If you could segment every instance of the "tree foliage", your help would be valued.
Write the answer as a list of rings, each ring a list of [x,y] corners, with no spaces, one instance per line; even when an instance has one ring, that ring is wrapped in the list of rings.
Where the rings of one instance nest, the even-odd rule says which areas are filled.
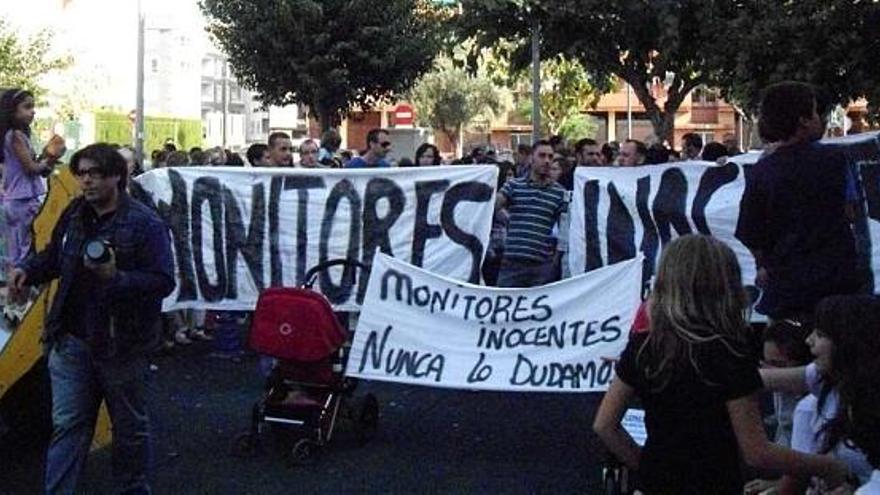
[[[611,3],[603,0],[462,0],[461,15],[456,18],[457,38],[475,40],[470,62],[476,61],[483,49],[504,44],[514,46],[510,53],[515,66],[524,67],[529,63],[530,35],[535,22],[540,24],[542,57],[548,58],[561,54],[579,61],[596,78],[613,75],[629,83],[645,109],[658,137],[670,139],[677,109],[691,90],[703,84],[721,89],[723,97],[753,111],[762,88],[779,80],[794,79],[815,83],[827,89],[834,100],[843,103],[861,96],[868,97],[875,114],[880,98],[880,41],[877,30],[880,25],[880,2],[861,0],[628,0]],[[665,91],[651,91],[662,83]]]
[[[49,72],[66,68],[70,65],[70,57],[55,57],[50,54],[51,44],[51,33],[46,29],[29,38],[23,38],[17,34],[11,26],[0,18],[0,88],[18,87],[30,90],[39,99],[46,91],[40,84],[40,77]]]
[[[501,98],[491,81],[485,78],[470,76],[463,70],[446,65],[436,71],[426,74],[411,91],[411,98],[417,109],[417,118],[420,124],[441,131],[457,149],[460,133],[462,129],[478,117],[489,116],[498,112],[502,108]]]
[[[596,131],[589,128],[593,123],[582,114],[584,109],[595,108],[604,92],[613,85],[608,80],[595,84],[591,76],[579,62],[557,56],[552,59],[543,61],[541,65],[540,111],[541,117],[541,132],[545,135],[562,135],[567,138],[582,137],[585,132],[590,133]],[[518,71],[514,84],[516,88],[531,93],[530,71]],[[531,99],[527,99],[519,109],[522,116],[530,121],[532,108]]]
[[[531,28],[539,22],[542,57],[548,58],[560,55],[579,61],[592,75],[595,81],[615,76],[630,84],[635,94],[646,110],[658,137],[671,140],[675,113],[687,95],[697,86],[713,81],[711,68],[705,64],[705,54],[724,41],[718,37],[728,16],[722,2],[709,2],[694,0],[632,0],[620,2],[608,2],[601,0],[463,0],[462,14],[457,20],[459,37],[473,37],[478,47],[495,46],[499,40],[513,44],[512,61],[517,67],[525,67],[529,61]],[[664,84],[665,90],[661,96],[650,89],[658,83]]]
[[[354,107],[369,108],[381,100],[393,98],[409,89],[420,75],[430,70],[439,46],[436,29],[438,14],[426,0],[390,0],[379,2],[368,0],[201,0],[200,5],[209,22],[208,30],[229,58],[234,74],[244,86],[257,92],[263,103],[278,105],[297,103],[306,104],[325,129],[337,126],[344,115]]]
[[[833,102],[845,105],[850,101],[862,97],[868,98],[875,119],[880,98],[880,3],[871,1],[835,0],[800,0],[796,2],[766,2],[753,0],[742,4],[736,15],[728,24],[728,33],[748,33],[743,36],[729,36],[716,52],[711,53],[711,63],[720,69],[718,86],[725,98],[736,102],[751,114],[756,112],[762,90],[771,84],[786,80],[798,80],[812,83],[824,89]]]

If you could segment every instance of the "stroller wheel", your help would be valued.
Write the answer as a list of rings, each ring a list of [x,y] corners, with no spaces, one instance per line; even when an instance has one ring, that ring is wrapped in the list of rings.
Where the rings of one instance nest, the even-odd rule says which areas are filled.
[[[378,426],[379,408],[378,401],[373,394],[365,394],[359,410],[355,412],[355,425],[359,444],[364,445],[375,437]]]
[[[317,461],[317,459],[320,449],[319,445],[311,439],[304,438],[297,441],[291,451],[291,463],[295,466],[305,466],[314,465]]]
[[[233,440],[231,451],[234,456],[242,458],[251,458],[256,456],[260,447],[258,438],[249,431],[236,435]]]

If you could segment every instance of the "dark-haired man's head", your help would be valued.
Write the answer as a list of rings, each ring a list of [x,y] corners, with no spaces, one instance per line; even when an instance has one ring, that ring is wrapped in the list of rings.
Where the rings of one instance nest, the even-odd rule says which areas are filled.
[[[700,160],[702,150],[704,145],[702,137],[695,133],[687,133],[682,136],[682,159],[687,160]]]
[[[669,162],[670,150],[660,143],[655,143],[648,147],[645,157],[644,164],[661,164]]]
[[[71,157],[70,170],[78,181],[85,200],[99,210],[115,203],[118,198],[119,191],[124,190],[126,186],[128,173],[125,158],[114,148],[106,143],[95,143],[79,150]]]
[[[392,146],[392,142],[390,140],[390,135],[387,130],[380,128],[374,128],[368,132],[366,141],[367,149],[367,153],[376,159],[384,159],[391,150]]]
[[[603,163],[603,157],[600,145],[594,140],[587,137],[576,142],[575,147],[575,152],[578,164],[578,166],[601,166]]]
[[[330,153],[334,153],[338,150],[341,145],[342,141],[341,137],[338,131],[334,129],[329,129],[323,133],[321,138],[320,145]]]
[[[719,158],[730,155],[728,153],[727,147],[721,143],[713,141],[705,145],[701,155],[701,159],[706,161],[716,162]]]
[[[271,166],[271,160],[268,146],[261,143],[256,143],[249,147],[246,153],[246,157],[251,166],[256,167],[262,167]]]
[[[806,142],[820,139],[824,133],[824,125],[819,113],[821,104],[819,94],[814,86],[800,82],[783,82],[770,86],[765,90],[760,103],[758,128],[761,139],[768,143],[783,143]]]
[[[647,149],[644,143],[640,141],[632,139],[628,139],[621,144],[618,158],[620,166],[627,167],[639,166],[644,164],[647,152]]]
[[[532,180],[538,182],[546,182],[552,179],[551,174],[551,167],[555,154],[551,143],[547,140],[539,140],[532,145],[531,166],[530,171]]]
[[[270,158],[270,166],[281,167],[288,167],[293,165],[293,152],[291,138],[287,133],[281,132],[273,132],[268,139],[268,146]]]

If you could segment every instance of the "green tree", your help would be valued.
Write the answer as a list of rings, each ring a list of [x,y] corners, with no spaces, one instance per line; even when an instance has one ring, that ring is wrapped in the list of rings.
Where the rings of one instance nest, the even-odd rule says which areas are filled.
[[[545,135],[562,135],[568,138],[583,137],[584,133],[593,134],[596,129],[590,127],[595,124],[582,113],[584,109],[595,108],[605,90],[611,87],[610,81],[606,80],[594,83],[591,76],[579,62],[557,56],[550,60],[542,61],[541,68],[540,109],[541,117],[541,132]],[[530,92],[530,72],[521,70],[512,72],[510,83],[521,93]],[[532,103],[530,98],[522,100],[517,110],[523,119],[531,120]],[[497,70],[510,71],[501,64],[495,66]]]
[[[475,119],[482,116],[490,116],[498,112],[502,106],[501,98],[491,81],[485,78],[469,76],[464,70],[443,65],[439,70],[425,75],[411,91],[411,98],[417,109],[417,118],[420,125],[427,126],[442,132],[457,150],[458,146],[461,130]]]
[[[382,100],[392,99],[410,89],[419,76],[429,71],[439,47],[437,28],[441,13],[426,0],[391,0],[379,2],[368,0],[201,0],[200,6],[208,19],[208,29],[228,57],[234,73],[244,86],[258,92],[263,103],[278,105],[297,103],[306,104],[324,129],[338,126],[343,116],[355,107],[368,108]]]
[[[731,36],[715,51],[707,54],[712,65],[719,68],[718,86],[725,98],[738,104],[750,115],[756,113],[762,90],[771,84],[786,80],[795,80],[813,83],[825,90],[832,102],[845,105],[851,100],[861,97],[868,98],[872,115],[876,119],[880,102],[880,37],[877,32],[880,27],[880,3],[845,0],[800,0],[796,2],[767,2],[754,0],[744,3],[728,24],[728,31],[748,33],[748,36]]]
[[[52,71],[63,69],[69,66],[71,61],[69,57],[55,57],[50,54],[51,42],[51,33],[47,30],[41,31],[29,38],[20,37],[9,24],[0,18],[0,88],[19,87],[32,91],[38,99],[45,94],[45,90],[40,84],[40,76]]]
[[[644,107],[658,137],[671,141],[676,111],[689,93],[700,84],[711,84],[714,80],[712,67],[706,64],[706,53],[725,43],[725,23],[735,6],[735,2],[688,0],[632,0],[617,2],[597,0],[462,0],[461,15],[456,18],[456,32],[459,39],[474,38],[478,49],[496,46],[500,42],[512,44],[511,59],[514,67],[525,68],[529,62],[531,31],[536,22],[540,25],[540,43],[543,58],[551,58],[559,55],[578,60],[597,81],[615,76],[631,85],[635,94]],[[651,91],[657,83],[663,83],[665,91],[661,95]]]

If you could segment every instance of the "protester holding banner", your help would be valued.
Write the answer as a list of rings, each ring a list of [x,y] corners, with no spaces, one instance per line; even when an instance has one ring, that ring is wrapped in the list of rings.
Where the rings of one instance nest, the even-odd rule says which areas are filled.
[[[497,284],[502,287],[532,287],[546,284],[553,280],[553,260],[555,253],[552,231],[566,205],[566,191],[553,178],[551,171],[554,151],[549,141],[540,140],[533,147],[530,174],[527,178],[515,179],[507,182],[497,195],[495,211],[507,208],[510,214],[509,225]]]
[[[761,158],[746,176],[746,187],[741,201],[736,236],[754,255],[758,269],[757,285],[764,291],[756,310],[773,318],[782,318],[804,312],[811,312],[820,299],[828,295],[856,293],[858,289],[857,261],[854,237],[846,216],[846,196],[847,167],[844,155],[833,147],[814,142],[822,137],[824,130],[817,108],[816,90],[810,85],[794,82],[785,82],[767,88],[761,103],[759,128],[762,139],[777,144],[775,151]]]
[[[649,306],[650,331],[632,335],[616,367],[617,374],[601,404],[593,427],[609,449],[630,468],[638,471],[644,493],[742,494],[741,460],[755,468],[823,477],[832,488],[846,480],[847,468],[842,462],[822,456],[802,454],[770,443],[766,437],[754,395],[762,386],[744,315],[748,304],[736,256],[728,246],[709,236],[686,235],[668,244],[662,256]],[[648,438],[641,450],[620,424],[629,400],[636,395],[643,401]]]
[[[83,196],[73,201],[62,214],[45,249],[29,258],[12,272],[11,289],[18,294],[27,286],[59,280],[58,288],[46,319],[43,340],[46,346],[52,391],[53,433],[46,460],[45,488],[47,493],[74,493],[87,457],[101,401],[106,401],[113,428],[114,474],[121,493],[150,493],[149,474],[152,453],[149,412],[149,355],[158,343],[157,323],[163,298],[172,292],[175,282],[168,230],[154,211],[130,197],[126,191],[127,170],[123,157],[109,145],[100,143],[85,147],[73,155],[70,166],[83,192]]]
[[[766,369],[761,371],[762,380],[769,389],[800,393],[809,392],[808,396],[798,403],[792,438],[792,448],[803,452],[829,454],[845,462],[856,479],[852,481],[854,486],[868,482],[872,469],[864,453],[854,449],[845,442],[852,432],[866,426],[853,424],[852,416],[864,417],[866,421],[877,421],[876,399],[877,389],[866,389],[866,385],[878,383],[880,356],[880,301],[874,295],[828,297],[817,306],[815,328],[807,340],[816,361],[804,367],[789,369]]]

